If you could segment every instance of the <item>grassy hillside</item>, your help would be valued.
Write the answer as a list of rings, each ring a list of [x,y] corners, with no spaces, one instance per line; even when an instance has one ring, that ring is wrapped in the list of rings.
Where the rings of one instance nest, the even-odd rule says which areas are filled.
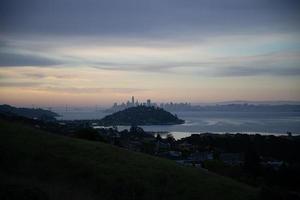
[[[256,199],[257,190],[227,178],[219,176],[197,169],[179,166],[171,161],[129,151],[98,142],[93,142],[59,136],[48,133],[20,124],[0,121],[0,199],[42,199],[70,199],[74,200],[81,199],[160,199],[199,199],[203,200],[210,199]]]

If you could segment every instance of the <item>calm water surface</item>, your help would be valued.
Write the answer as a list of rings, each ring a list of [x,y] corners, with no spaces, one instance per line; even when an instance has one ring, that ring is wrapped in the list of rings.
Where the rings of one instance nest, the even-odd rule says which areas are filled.
[[[266,134],[286,134],[287,130],[295,134],[300,134],[300,112],[241,112],[207,111],[188,111],[186,112],[175,112],[179,118],[184,119],[187,123],[180,125],[166,125],[144,126],[141,127],[146,131],[161,132],[171,132],[176,138],[180,138],[188,136],[193,133],[213,132],[216,133],[238,133],[236,132],[255,134],[255,133]],[[61,119],[69,120],[78,119],[100,119],[108,114],[101,111],[85,110],[87,111],[78,111],[56,111],[62,115]],[[119,129],[129,128],[124,126],[120,126]]]

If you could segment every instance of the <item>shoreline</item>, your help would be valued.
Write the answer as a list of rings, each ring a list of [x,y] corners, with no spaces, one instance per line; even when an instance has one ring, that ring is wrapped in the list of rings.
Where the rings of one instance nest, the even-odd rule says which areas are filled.
[[[145,131],[148,133],[160,134],[163,138],[168,134],[172,134],[175,139],[178,140],[184,138],[189,137],[192,135],[200,135],[204,134],[217,135],[235,135],[239,134],[250,135],[256,135],[256,134],[264,136],[274,136],[278,137],[280,136],[284,136],[288,137],[288,134],[286,133],[279,133],[261,132],[184,132],[176,131],[166,132],[162,131],[160,132],[156,132],[150,131],[152,132]],[[292,133],[292,136],[300,136],[300,133]]]

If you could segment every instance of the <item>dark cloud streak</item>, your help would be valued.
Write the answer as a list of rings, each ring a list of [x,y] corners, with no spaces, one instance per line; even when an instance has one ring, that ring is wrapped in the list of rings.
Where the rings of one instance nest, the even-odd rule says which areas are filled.
[[[254,66],[250,67],[234,66],[230,66],[232,67],[223,67],[217,71],[211,73],[214,75],[228,77],[233,77],[252,76],[300,76],[300,67],[287,67],[283,68],[275,67],[258,67]]]
[[[27,55],[14,53],[2,52],[0,50],[0,67],[7,67],[26,66],[49,66],[61,64],[61,62],[57,60],[53,59],[51,59],[35,55]]]
[[[195,32],[206,34],[214,34],[228,32],[235,32],[246,31],[256,32],[262,29],[267,30],[279,31],[286,30],[299,30],[299,22],[300,16],[299,12],[300,5],[299,1],[293,0],[254,0],[250,1],[236,0],[221,1],[207,0],[192,0],[188,1],[180,0],[125,0],[57,0],[28,0],[24,1],[12,0],[2,0],[0,5],[0,24],[2,28],[2,32],[20,34],[48,34],[71,35],[129,35],[138,37],[153,36],[167,37],[170,33],[179,35],[182,33]]]

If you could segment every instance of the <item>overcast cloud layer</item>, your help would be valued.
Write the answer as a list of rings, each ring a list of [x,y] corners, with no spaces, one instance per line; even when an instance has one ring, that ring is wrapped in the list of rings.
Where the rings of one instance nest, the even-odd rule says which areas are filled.
[[[300,100],[300,91],[298,87],[300,72],[300,0],[229,0],[225,1],[207,0],[92,0],[28,0],[24,1],[14,0],[0,0],[0,92],[8,97],[4,101],[13,100],[12,88],[18,89],[22,87],[32,91],[80,93],[111,95],[116,99],[132,93],[139,95],[153,95],[159,98],[160,91],[169,88],[190,90],[192,95],[199,88],[205,88],[208,96],[207,100],[222,100],[228,96],[223,96],[218,90],[236,88],[240,85],[251,90],[252,96],[242,95],[241,91],[232,94],[232,99],[241,98],[258,98],[262,88],[245,77],[265,84],[266,99],[274,98]],[[109,77],[103,81],[90,73],[105,74]],[[76,81],[67,76],[72,70],[77,77]],[[200,101],[202,97],[198,95],[190,98],[194,101]],[[183,93],[182,97],[175,95],[178,100],[188,95]],[[277,85],[274,91],[272,85],[275,81]],[[212,94],[213,90],[221,96]],[[177,81],[185,83],[183,87]],[[133,80],[128,77],[137,76]]]
[[[167,33],[176,34],[181,34],[172,32],[179,31],[183,33],[193,32],[211,34],[224,34],[224,31],[231,33],[239,32],[276,31],[288,31],[299,30],[299,26],[300,14],[299,15],[300,2],[296,0],[229,0],[225,1],[207,0],[192,0],[188,1],[180,0],[111,0],[107,1],[91,0],[47,0],[43,1],[35,0],[28,0],[24,1],[14,0],[2,0],[0,13],[2,31],[9,33],[23,33],[35,34],[39,33],[48,34],[84,35],[88,34],[95,35],[134,35],[139,37],[155,35],[161,36]]]

